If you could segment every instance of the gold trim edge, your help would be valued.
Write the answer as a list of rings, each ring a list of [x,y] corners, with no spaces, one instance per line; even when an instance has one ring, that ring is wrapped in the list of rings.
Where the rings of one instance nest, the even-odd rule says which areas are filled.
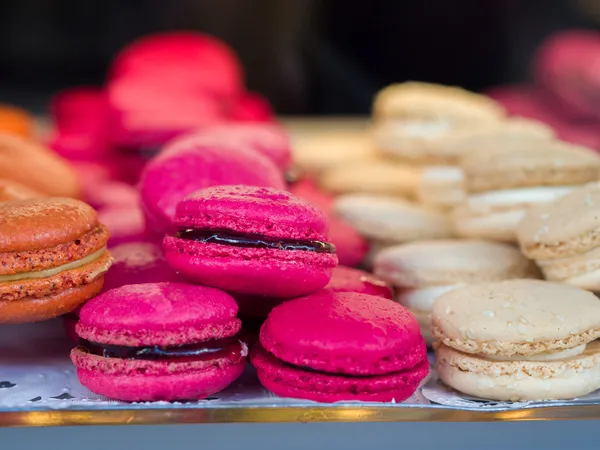
[[[329,407],[294,408],[288,407],[221,408],[191,409],[187,408],[165,409],[70,410],[6,411],[0,413],[0,426],[8,427],[76,426],[105,425],[205,424],[228,423],[285,423],[298,422],[302,423],[321,422],[470,422],[515,421],[570,420],[600,420],[600,405],[579,405],[577,406],[543,407],[504,411],[479,411],[436,408]]]

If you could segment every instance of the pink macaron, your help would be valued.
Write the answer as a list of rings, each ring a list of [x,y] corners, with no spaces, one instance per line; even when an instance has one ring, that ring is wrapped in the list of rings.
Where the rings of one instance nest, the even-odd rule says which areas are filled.
[[[110,236],[107,247],[111,248],[124,243],[150,239],[154,237],[148,232],[142,210],[138,205],[109,205],[102,208],[98,211],[98,218],[108,229]]]
[[[247,346],[235,337],[242,325],[236,317],[238,307],[232,297],[217,289],[180,283],[151,283],[125,286],[108,291],[91,300],[82,308],[76,330],[80,338],[79,345],[71,353],[71,358],[76,367],[79,381],[93,392],[114,399],[126,401],[190,400],[204,398],[225,388],[241,375],[246,364]]]
[[[187,195],[202,188],[221,185],[240,184],[255,186],[271,187],[281,189],[286,186],[282,173],[269,158],[250,148],[242,148],[229,145],[226,141],[219,143],[207,143],[203,132],[180,137],[168,144],[160,154],[147,164],[141,177],[140,188],[143,209],[150,228],[159,234],[165,234],[173,231],[173,221],[177,204]]]
[[[159,243],[140,241],[121,244],[116,246],[111,249],[111,254],[114,260],[110,270],[105,276],[103,290],[105,291],[127,285],[178,281],[182,281],[182,277],[178,275],[167,263]]]
[[[347,401],[403,401],[412,395],[429,370],[425,343],[420,333],[418,322],[403,306],[383,298],[360,293],[322,291],[313,295],[289,301],[273,309],[260,331],[260,344],[254,347],[251,360],[257,370],[258,377],[263,386],[279,396],[299,398],[324,402]]]
[[[389,299],[393,299],[393,290],[389,284],[382,279],[372,274],[365,271],[344,266],[338,266],[333,270],[332,277],[325,289],[335,292],[353,292],[377,296]]]
[[[313,206],[281,190],[238,185],[207,188],[190,195],[178,204],[175,219],[177,232],[173,235],[165,237],[163,243],[167,260],[173,268],[196,282],[236,293],[281,298],[289,298],[308,294],[323,288],[330,280],[332,269],[338,264],[334,246],[328,242],[326,216]]]
[[[253,92],[245,92],[240,97],[235,100],[227,112],[227,116],[229,120],[245,122],[271,122],[274,118],[274,112],[272,106],[268,100],[260,94]]]

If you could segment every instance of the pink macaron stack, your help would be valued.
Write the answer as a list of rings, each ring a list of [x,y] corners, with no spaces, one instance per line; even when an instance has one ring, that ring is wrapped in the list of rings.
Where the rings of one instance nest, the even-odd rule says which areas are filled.
[[[542,121],[553,127],[558,137],[562,140],[600,150],[600,134],[598,130],[600,122],[600,110],[596,100],[600,95],[600,32],[596,30],[586,30],[574,29],[559,32],[551,36],[542,43],[533,60],[533,76],[535,83],[531,85],[496,87],[488,92],[490,96],[503,104],[511,115],[526,117]]]
[[[292,300],[274,308],[261,328],[260,341],[252,350],[251,361],[256,368],[259,379],[264,387],[279,396],[300,398],[323,402],[350,401],[402,401],[411,396],[428,373],[429,365],[427,359],[425,342],[420,334],[418,322],[403,306],[383,298],[360,293],[322,291],[310,296]]]
[[[94,392],[115,399],[127,401],[188,400],[201,399],[224,389],[242,374],[246,364],[247,346],[235,337],[242,325],[237,315],[237,306],[232,296],[216,289],[179,283],[150,283],[123,286],[106,292],[88,302],[81,310],[76,330],[80,338],[79,345],[70,353],[80,382]]]

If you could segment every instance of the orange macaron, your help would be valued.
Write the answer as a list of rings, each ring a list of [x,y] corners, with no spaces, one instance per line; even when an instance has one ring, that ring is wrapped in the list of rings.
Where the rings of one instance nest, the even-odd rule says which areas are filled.
[[[20,108],[4,104],[0,104],[0,132],[13,134],[25,137],[29,137],[33,135],[34,123],[32,116],[26,111]]]
[[[66,198],[42,198],[0,203],[0,323],[20,323],[41,321],[59,316],[74,310],[101,290],[105,273],[113,262],[106,248],[109,235],[106,227],[98,222],[96,212],[88,205],[78,200]]]

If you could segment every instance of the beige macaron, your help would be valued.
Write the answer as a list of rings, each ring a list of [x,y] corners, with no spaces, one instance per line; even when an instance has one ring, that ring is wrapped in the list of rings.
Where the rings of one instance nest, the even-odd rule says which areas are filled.
[[[345,219],[365,238],[388,244],[394,244],[426,239],[440,239],[450,237],[451,233],[450,223],[446,215],[440,212],[427,208],[397,197],[379,196],[364,194],[346,194],[337,198],[334,203],[335,212]]]
[[[335,194],[356,193],[364,193],[380,195],[396,195],[406,197],[414,197],[415,192],[419,177],[419,169],[416,167],[382,159],[369,160],[344,163],[321,172],[320,185],[326,190]]]
[[[419,202],[425,206],[445,211],[449,211],[464,202],[466,198],[466,193],[464,189],[464,175],[461,167],[450,166],[423,166],[421,170],[416,189],[416,196]]]
[[[568,399],[584,395],[600,388],[600,346],[592,342],[600,336],[600,300],[591,293],[568,285],[538,280],[511,280],[457,288],[439,297],[431,314],[433,335],[439,342],[436,346],[436,369],[441,380],[449,386],[467,394],[495,400],[525,400]]]
[[[440,144],[459,130],[466,130],[499,120],[505,115],[501,106],[487,97],[458,88],[424,83],[409,82],[390,86],[381,91],[375,99],[373,110],[375,121],[372,129],[373,139],[380,151],[389,156],[416,164],[451,164],[455,158],[448,159],[444,153],[439,151]]]
[[[516,242],[516,228],[532,205],[548,203],[560,198],[585,183],[600,179],[600,155],[586,148],[557,141],[538,141],[525,141],[523,145],[507,148],[491,148],[486,151],[472,153],[463,160],[462,166],[465,178],[465,185],[469,193],[464,203],[456,208],[451,215],[455,233],[462,237],[491,239]]]
[[[377,154],[375,147],[368,132],[360,130],[356,131],[346,131],[338,130],[329,132],[321,131],[295,138],[292,147],[294,161],[299,168],[310,173],[319,173],[323,170],[343,164],[374,159]]]
[[[595,291],[600,291],[600,183],[595,182],[575,190],[555,202],[531,208],[519,226],[517,232],[518,241],[524,254],[537,262],[547,279],[561,282]]]
[[[438,297],[445,293],[462,286],[470,284],[521,278],[539,278],[539,272],[534,263],[525,258],[517,248],[506,244],[477,240],[438,240],[415,242],[388,248],[378,254],[374,262],[374,273],[397,288],[397,300],[411,311],[420,321],[423,334],[428,344],[432,343],[430,322],[426,319],[432,311]]]

